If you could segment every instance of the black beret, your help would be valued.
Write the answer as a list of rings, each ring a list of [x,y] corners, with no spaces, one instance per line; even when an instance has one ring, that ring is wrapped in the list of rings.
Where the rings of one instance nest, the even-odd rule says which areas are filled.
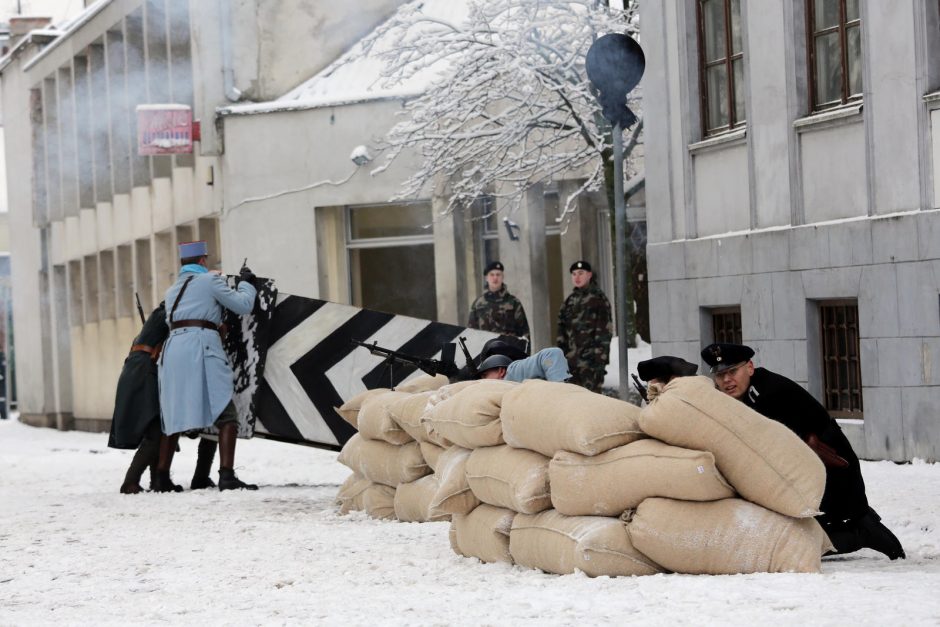
[[[714,343],[704,348],[701,352],[702,359],[710,366],[713,374],[721,372],[738,364],[750,360],[755,354],[753,350],[749,347],[744,345],[728,343]]]
[[[674,376],[692,376],[697,372],[698,366],[678,357],[670,356],[660,356],[648,360],[642,361],[637,364],[637,371],[641,379],[645,381],[649,381],[653,379],[668,379]]]
[[[493,261],[485,266],[483,274],[486,275],[490,272],[494,270],[504,271],[504,265],[499,261]]]
[[[573,263],[570,267],[569,272],[572,273],[576,270],[584,270],[592,273],[592,269],[590,263],[584,260],[580,260]]]

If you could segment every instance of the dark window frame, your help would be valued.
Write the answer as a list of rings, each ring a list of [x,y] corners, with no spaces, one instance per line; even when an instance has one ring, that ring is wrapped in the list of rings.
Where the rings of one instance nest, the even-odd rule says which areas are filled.
[[[856,299],[818,301],[823,404],[833,418],[846,418],[863,419],[864,415],[858,304]]]
[[[732,53],[731,0],[696,0],[699,64],[700,102],[702,136],[707,137],[731,131],[743,126],[746,122],[746,116],[738,121],[735,110],[735,99],[736,89],[733,66],[735,61],[739,60],[743,61],[744,56],[742,32],[742,50],[737,53]],[[724,65],[728,83],[727,96],[728,124],[710,128],[709,123],[708,89],[707,70],[712,67]],[[724,57],[706,63],[706,39],[703,6],[707,2],[722,2],[724,10]]]
[[[862,91],[856,94],[849,94],[849,73],[847,36],[846,31],[851,28],[858,28],[861,38],[861,14],[854,20],[846,21],[846,0],[835,0],[839,5],[839,23],[835,26],[824,28],[817,31],[815,27],[815,0],[805,0],[806,18],[806,34],[807,40],[808,88],[809,112],[815,112],[822,111],[860,101],[863,93],[864,79],[860,79],[862,86]],[[817,102],[817,88],[816,39],[838,31],[839,37],[841,81],[840,100]],[[862,60],[860,56],[857,62],[861,64]]]
[[[728,343],[743,344],[741,316],[741,310],[740,306],[730,306],[728,307],[713,308],[709,310],[712,322],[712,341],[716,343]]]

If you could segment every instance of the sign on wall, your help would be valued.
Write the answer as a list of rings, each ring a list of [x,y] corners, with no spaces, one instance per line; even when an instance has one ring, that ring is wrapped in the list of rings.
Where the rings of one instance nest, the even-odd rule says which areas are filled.
[[[142,156],[177,154],[193,153],[193,121],[191,108],[187,105],[171,104],[144,104],[136,106],[138,134],[138,154]]]

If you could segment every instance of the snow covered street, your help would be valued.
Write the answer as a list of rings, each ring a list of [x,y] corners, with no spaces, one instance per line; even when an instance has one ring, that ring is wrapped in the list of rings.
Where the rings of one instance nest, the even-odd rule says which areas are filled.
[[[501,564],[485,564],[453,554],[447,539],[449,523],[410,524],[369,520],[361,512],[339,517],[331,500],[350,471],[336,462],[336,453],[259,440],[239,443],[236,469],[245,480],[261,484],[261,491],[123,495],[117,493],[132,452],[107,449],[107,435],[37,429],[10,420],[0,421],[0,624],[396,624],[473,625],[674,624],[875,625],[937,625],[940,615],[940,464],[862,463],[870,502],[904,544],[909,559],[894,562],[868,549],[846,557],[824,559],[822,575],[658,576],[620,579],[556,576]],[[174,464],[174,480],[187,487],[195,463],[196,441],[184,439]]]

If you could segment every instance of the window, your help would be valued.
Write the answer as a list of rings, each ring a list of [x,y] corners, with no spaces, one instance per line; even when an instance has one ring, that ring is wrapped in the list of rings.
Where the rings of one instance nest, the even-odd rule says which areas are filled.
[[[841,105],[860,98],[862,93],[861,52],[861,25],[858,0],[807,0],[808,57],[810,82],[809,88],[811,110],[818,110]]]
[[[707,136],[735,128],[745,122],[743,59],[740,0],[699,0],[697,12],[699,35],[700,80],[703,134]]]
[[[861,418],[863,414],[858,321],[858,309],[856,301],[824,301],[819,304],[821,329],[824,388],[824,404],[832,416],[846,418]]]
[[[740,307],[725,307],[725,308],[712,309],[713,341],[717,343],[727,343],[742,344],[741,317]]]

